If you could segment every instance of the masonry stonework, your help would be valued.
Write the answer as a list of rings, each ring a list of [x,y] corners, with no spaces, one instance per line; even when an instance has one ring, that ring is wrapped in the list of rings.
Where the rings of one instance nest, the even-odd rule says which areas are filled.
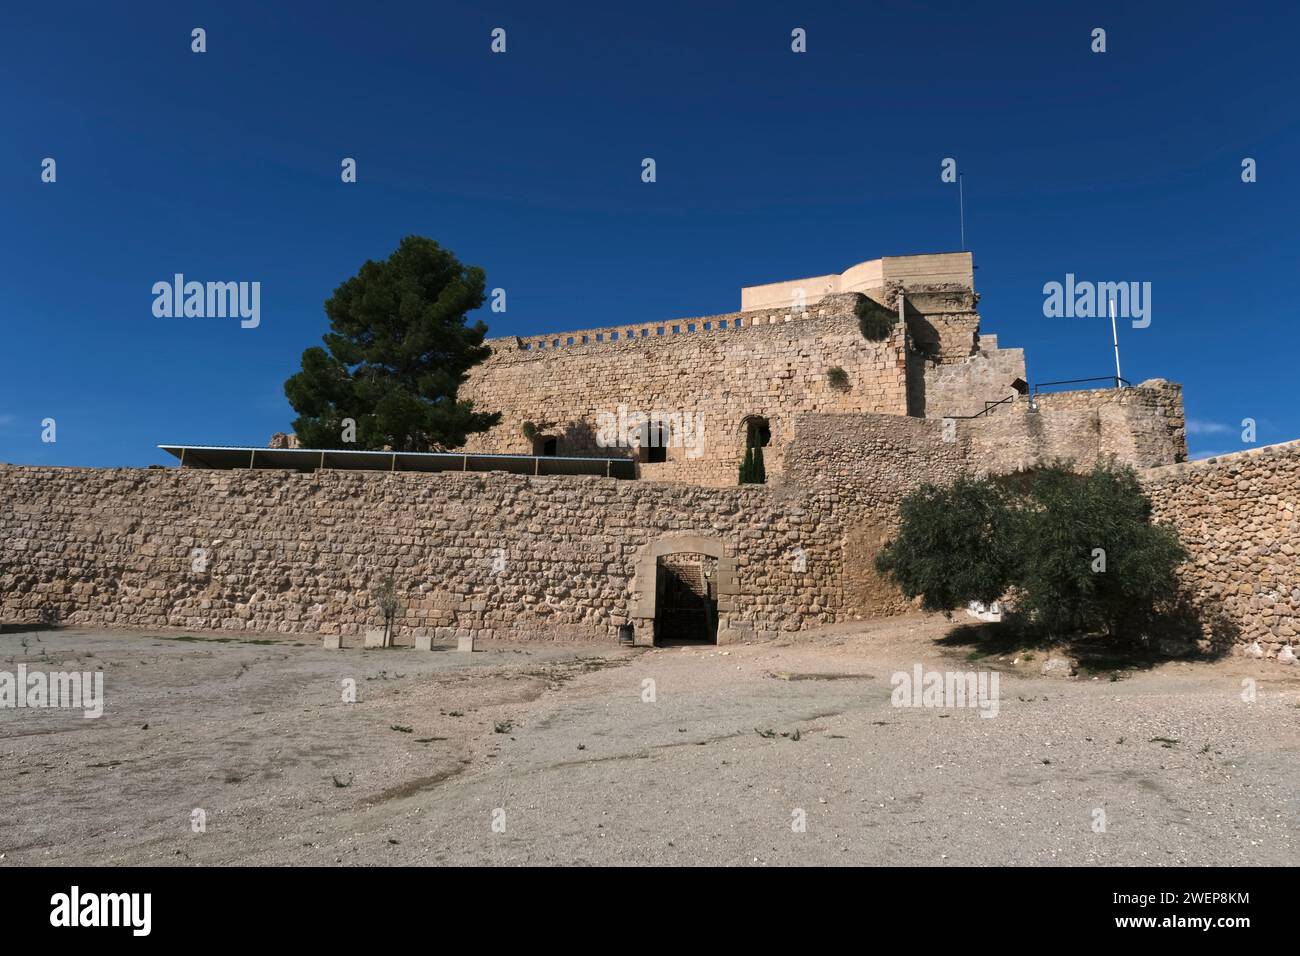
[[[1157,378],[1132,387],[1024,395],[1025,354],[980,331],[969,253],[872,260],[834,275],[744,289],[741,313],[491,341],[491,358],[474,370],[461,393],[503,421],[467,445],[468,452],[634,458],[640,480],[508,473],[248,470],[51,468],[0,465],[0,621],[356,636],[379,623],[370,596],[390,575],[402,599],[396,625],[401,642],[484,638],[613,640],[620,625],[633,624],[638,644],[655,641],[660,567],[708,566],[694,584],[716,597],[717,640],[727,642],[908,611],[913,606],[874,570],[875,555],[897,531],[899,504],[918,485],[1063,461],[1081,470],[1109,460],[1139,468],[1160,520],[1176,526],[1193,555],[1181,574],[1198,607],[1225,620],[1237,641],[1259,640],[1272,653],[1295,638],[1300,610],[1299,442],[1189,465],[1180,386]],[[617,419],[623,412],[704,422],[658,456],[598,441],[601,417]],[[767,484],[737,486],[739,461],[756,421],[765,424]],[[870,309],[901,317],[878,342],[864,337],[857,317]]]
[[[723,489],[581,477],[525,477],[506,474],[244,471],[0,467],[0,588],[3,619],[114,627],[170,627],[257,632],[359,634],[379,620],[368,596],[390,575],[403,599],[396,625],[405,640],[430,632],[448,640],[462,632],[484,637],[606,639],[633,616],[647,582],[635,578],[636,561],[647,546],[688,536],[716,541],[734,564],[737,576],[720,617],[720,641],[762,636],[834,620],[840,593],[838,531],[800,495],[755,487]],[[817,576],[797,573],[789,555],[802,546]]]
[[[765,423],[770,440],[763,453],[769,479],[779,479],[796,415],[807,413],[878,413],[924,417],[972,413],[1015,394],[1011,384],[1026,374],[1022,350],[998,350],[996,336],[981,335],[970,253],[886,258],[856,265],[841,274],[742,289],[742,312],[649,323],[617,325],[539,336],[491,339],[491,358],[473,370],[460,392],[482,409],[501,412],[501,423],[485,434],[472,436],[465,448],[469,452],[629,458],[639,462],[640,478],[722,486],[736,485],[752,422]],[[612,446],[601,433],[601,419],[628,412],[692,422],[696,431],[679,440],[677,423],[662,456],[643,448]],[[864,310],[895,324],[879,342],[865,337],[858,321]]]
[[[566,334],[560,339],[491,339],[492,357],[473,371],[461,393],[483,408],[503,412],[501,425],[467,442],[469,452],[534,454],[537,444],[525,434],[525,421],[537,426],[544,436],[558,438],[555,455],[638,458],[643,478],[725,486],[736,485],[749,419],[762,418],[770,425],[772,451],[782,448],[792,437],[793,416],[807,411],[877,411],[903,415],[906,411],[906,376],[901,325],[883,342],[868,342],[860,333],[854,311],[855,295],[831,297],[806,314],[743,313],[678,320],[649,326],[613,327]],[[599,446],[600,415],[618,416],[621,410],[657,416],[687,416],[702,423],[702,448],[692,449],[693,434],[665,449],[666,462],[649,462],[633,448]],[[769,451],[765,462],[770,476],[779,475],[782,457]],[[844,369],[845,383],[837,386],[828,375],[830,368]]]
[[[956,422],[956,430],[966,444],[966,454],[976,472],[1001,473],[1060,461],[1085,470],[1102,461],[1112,460],[1141,468],[1186,461],[1187,449],[1180,386],[1155,378],[1132,388],[1111,388],[1042,394],[1030,398],[1021,396],[978,419]]]
[[[1173,526],[1192,556],[1179,572],[1197,604],[1208,615],[1220,615],[1233,626],[1235,640],[1241,644],[1259,642],[1267,656],[1274,657],[1282,647],[1300,640],[1300,440],[1200,461],[1148,469],[1141,477],[1154,505],[1154,520]]]

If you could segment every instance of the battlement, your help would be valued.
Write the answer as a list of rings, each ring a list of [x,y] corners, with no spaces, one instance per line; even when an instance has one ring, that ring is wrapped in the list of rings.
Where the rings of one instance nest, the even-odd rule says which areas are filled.
[[[855,315],[855,306],[863,295],[892,310],[898,309],[898,294],[905,295],[909,319],[973,314],[978,297],[974,292],[972,256],[969,252],[885,257],[854,265],[842,273],[741,288],[741,311],[641,323],[620,324],[529,336],[502,336],[487,340],[494,351],[543,351],[571,347],[635,342],[685,334],[732,332],[747,328],[822,317]]]
[[[496,354],[514,351],[537,352],[567,348],[613,344],[631,345],[653,342],[675,336],[708,333],[728,333],[795,321],[831,317],[853,317],[859,295],[827,296],[813,306],[804,308],[767,309],[691,317],[645,323],[624,324],[554,333],[543,336],[508,336],[489,339],[487,343]]]

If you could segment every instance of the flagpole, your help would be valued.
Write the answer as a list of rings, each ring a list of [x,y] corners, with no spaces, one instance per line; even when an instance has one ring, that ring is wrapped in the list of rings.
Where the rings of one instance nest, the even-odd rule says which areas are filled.
[[[963,174],[959,174],[959,200],[961,239],[961,250],[964,252],[966,248],[964,229],[964,178]]]
[[[1117,335],[1116,315],[1114,298],[1110,298],[1109,302],[1116,367],[1116,389],[1120,388],[1122,375],[1120,364],[1120,359]]]

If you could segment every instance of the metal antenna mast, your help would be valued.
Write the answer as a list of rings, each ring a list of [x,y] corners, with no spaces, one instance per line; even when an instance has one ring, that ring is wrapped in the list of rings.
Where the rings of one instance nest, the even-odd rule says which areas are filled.
[[[959,183],[959,206],[961,237],[961,250],[966,252],[966,247],[964,223],[964,185],[963,181],[964,175],[959,173],[958,181]]]

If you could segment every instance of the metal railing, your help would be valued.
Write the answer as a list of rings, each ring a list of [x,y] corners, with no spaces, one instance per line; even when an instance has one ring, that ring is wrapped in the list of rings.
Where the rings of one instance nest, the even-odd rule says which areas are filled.
[[[1054,386],[1071,385],[1095,382],[1109,382],[1117,388],[1124,387],[1132,387],[1132,383],[1118,376],[1102,376],[1098,377],[1056,381],[1036,384],[1026,396],[1030,402],[1031,411],[1035,408],[1034,399],[1042,390]],[[1014,401],[1024,393],[1018,392],[998,401],[991,401],[985,400],[983,410],[974,414],[964,415],[945,415],[944,418],[958,420],[970,420],[984,417],[992,413],[997,407]]]
[[[1040,383],[1033,386],[1032,394],[1037,395],[1042,389],[1053,386],[1077,384],[1102,381],[1109,382],[1117,388],[1121,387],[1121,382],[1124,387],[1133,387],[1129,381],[1118,376],[1101,376],[1098,377]]]
[[[984,403],[985,407],[982,411],[969,415],[951,415],[943,416],[946,418],[967,420],[979,418],[990,414],[992,410],[1006,403],[1014,401],[1017,395],[1013,394],[1001,400],[994,402],[986,400]]]

